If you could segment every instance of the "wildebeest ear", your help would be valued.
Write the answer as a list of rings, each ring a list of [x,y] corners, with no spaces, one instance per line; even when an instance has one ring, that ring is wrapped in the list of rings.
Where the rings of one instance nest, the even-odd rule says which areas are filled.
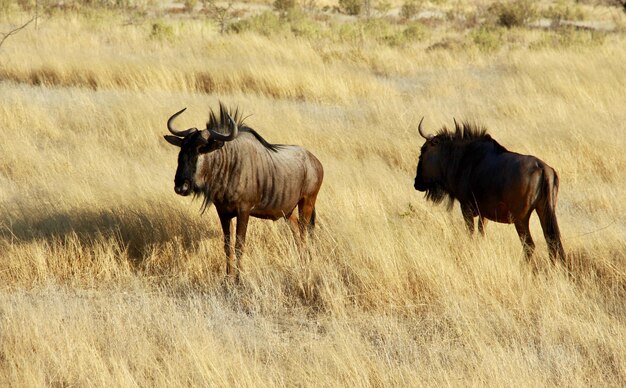
[[[180,147],[182,146],[182,139],[178,137],[170,135],[164,135],[164,139],[169,143],[175,146]]]

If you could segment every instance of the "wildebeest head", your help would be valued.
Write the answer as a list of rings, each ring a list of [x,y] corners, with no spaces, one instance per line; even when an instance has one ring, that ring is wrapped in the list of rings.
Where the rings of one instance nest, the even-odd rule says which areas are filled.
[[[414,184],[415,189],[422,192],[426,192],[426,197],[436,203],[441,202],[446,196],[446,192],[443,185],[444,180],[446,155],[443,144],[443,139],[438,135],[426,135],[424,131],[422,123],[424,118],[423,117],[419,124],[418,128],[420,135],[427,140],[422,147],[417,168]]]
[[[199,155],[209,153],[217,150],[223,147],[226,142],[234,140],[237,136],[238,132],[238,126],[225,109],[221,109],[221,114],[226,115],[228,120],[221,120],[221,122],[228,122],[229,132],[227,135],[217,132],[213,124],[217,121],[213,115],[207,126],[207,130],[199,130],[195,128],[179,131],[173,128],[172,123],[176,117],[186,110],[186,107],[170,117],[167,123],[168,130],[175,136],[165,134],[164,138],[171,144],[181,148],[178,158],[178,165],[174,181],[175,185],[175,192],[180,195],[187,196],[197,189],[194,183],[194,178],[196,171],[197,162]]]

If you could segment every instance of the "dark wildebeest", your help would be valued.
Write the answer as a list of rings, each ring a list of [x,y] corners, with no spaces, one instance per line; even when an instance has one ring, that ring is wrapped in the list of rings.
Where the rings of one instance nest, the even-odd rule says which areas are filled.
[[[245,126],[239,110],[229,111],[221,102],[219,116],[212,110],[205,130],[190,129],[178,131],[171,126],[174,120],[184,109],[171,116],[166,125],[174,136],[166,135],[165,139],[170,143],[181,148],[178,158],[178,165],[174,181],[176,193],[183,196],[192,194],[204,196],[203,211],[211,204],[215,205],[224,235],[224,248],[227,260],[226,271],[229,277],[234,274],[238,282],[249,216],[265,219],[276,220],[280,218],[288,219],[295,237],[300,234],[299,245],[305,245],[307,232],[311,233],[315,223],[315,202],[323,180],[323,167],[315,156],[300,146],[270,144],[253,129]],[[231,244],[231,225],[233,217],[237,217],[235,253]],[[298,206],[298,216],[293,212]]]
[[[418,126],[419,134],[426,139],[426,143],[422,146],[414,184],[415,189],[426,193],[426,198],[436,203],[440,203],[447,197],[450,210],[455,200],[459,201],[464,220],[471,235],[474,231],[474,217],[479,216],[478,230],[484,237],[484,228],[487,220],[505,223],[513,223],[524,247],[527,259],[532,255],[535,245],[530,234],[529,219],[533,210],[537,211],[548,246],[551,259],[559,257],[562,261],[565,257],[555,212],[559,180],[555,170],[534,156],[520,154],[508,151],[490,136],[485,129],[466,123],[460,124],[455,121],[455,131],[450,131],[444,127],[435,135],[426,135],[422,126],[423,117]]]

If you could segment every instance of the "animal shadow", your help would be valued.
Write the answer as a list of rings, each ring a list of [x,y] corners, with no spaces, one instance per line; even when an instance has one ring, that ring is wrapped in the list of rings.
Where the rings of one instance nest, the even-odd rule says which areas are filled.
[[[118,207],[110,209],[86,210],[71,210],[39,215],[23,215],[16,218],[14,214],[0,216],[0,238],[7,240],[26,242],[40,240],[65,240],[76,237],[81,243],[89,245],[103,239],[113,239],[125,249],[130,259],[140,263],[153,249],[176,240],[186,249],[191,249],[202,239],[217,237],[217,232],[206,219],[202,220],[198,216],[191,220],[188,213],[174,209],[160,210],[152,212],[130,207]]]

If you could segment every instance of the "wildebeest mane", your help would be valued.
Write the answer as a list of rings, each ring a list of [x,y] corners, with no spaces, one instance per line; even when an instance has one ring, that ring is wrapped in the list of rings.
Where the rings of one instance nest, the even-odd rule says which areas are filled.
[[[257,132],[253,129],[249,127],[244,123],[245,119],[250,116],[243,117],[243,112],[241,112],[237,106],[234,110],[231,108],[227,108],[221,101],[219,104],[220,109],[218,114],[212,109],[210,109],[209,116],[209,120],[207,123],[207,129],[216,131],[222,133],[224,128],[228,128],[229,124],[227,115],[230,115],[238,127],[240,132],[246,132],[250,133],[266,148],[276,153],[281,146],[278,144],[272,144],[267,141]]]
[[[484,158],[487,153],[492,152],[500,153],[508,151],[489,135],[486,128],[475,123],[465,122],[459,123],[455,121],[455,128],[451,130],[444,126],[437,133],[435,137],[442,145],[442,156],[447,162],[448,177],[447,182],[454,182],[456,187],[447,187],[442,183],[434,183],[426,191],[426,198],[437,205],[447,199],[447,209],[451,211],[456,197],[455,193],[462,191],[468,180],[474,166]]]

